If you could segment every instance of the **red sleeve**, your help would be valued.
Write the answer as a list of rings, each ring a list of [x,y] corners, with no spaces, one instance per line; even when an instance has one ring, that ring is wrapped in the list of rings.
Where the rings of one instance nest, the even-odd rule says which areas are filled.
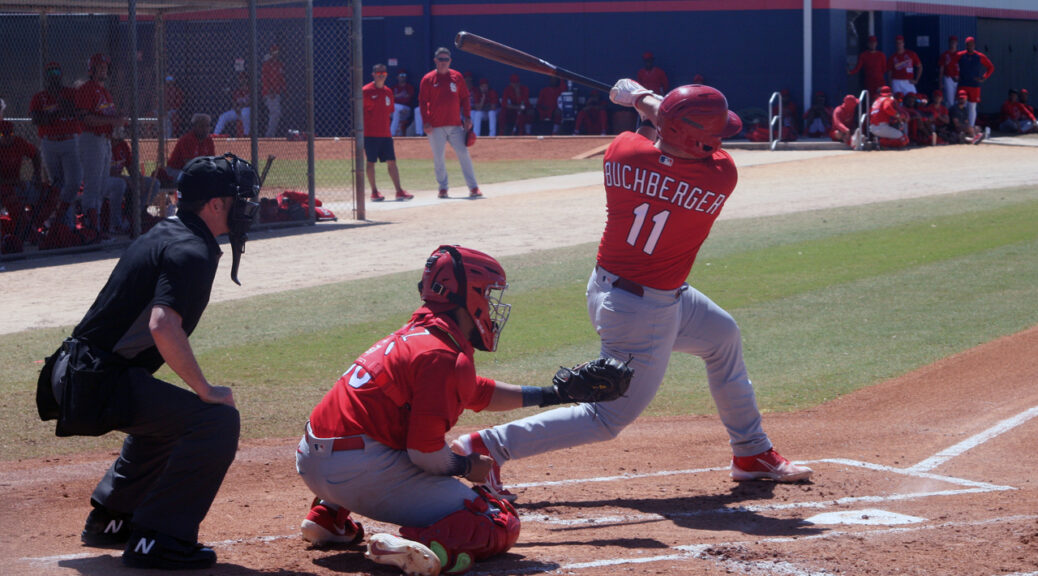
[[[986,69],[986,73],[983,77],[986,81],[993,73],[995,68],[993,64],[988,57],[984,54],[978,52],[982,63]]]
[[[469,399],[464,408],[479,412],[486,408],[490,402],[496,387],[496,381],[488,378],[477,375],[475,392]]]
[[[185,139],[190,135],[186,135],[178,139],[173,149],[167,162],[167,166],[176,169],[182,169],[189,159],[184,157],[186,154],[186,147]]]

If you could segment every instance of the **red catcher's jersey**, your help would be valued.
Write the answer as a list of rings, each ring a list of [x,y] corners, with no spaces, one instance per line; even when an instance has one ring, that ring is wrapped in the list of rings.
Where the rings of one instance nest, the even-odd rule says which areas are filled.
[[[648,287],[663,290],[677,289],[687,279],[701,245],[707,237],[726,200],[730,197],[737,183],[737,170],[731,157],[721,149],[703,161],[671,157],[662,153],[647,138],[632,132],[624,132],[616,137],[605,153],[604,167],[607,202],[607,221],[597,255],[598,264],[610,272]]]
[[[372,82],[362,86],[364,117],[364,135],[372,137],[391,137],[390,127],[392,115],[395,109],[394,92],[387,86],[379,88]]]
[[[365,434],[396,450],[415,449],[428,453],[441,449],[445,444],[445,433],[454,426],[464,409],[480,411],[489,404],[494,389],[495,381],[475,375],[472,345],[461,335],[453,321],[434,315],[427,308],[419,308],[407,324],[371,347],[356,360],[312,411],[309,422],[315,436],[326,438]]]

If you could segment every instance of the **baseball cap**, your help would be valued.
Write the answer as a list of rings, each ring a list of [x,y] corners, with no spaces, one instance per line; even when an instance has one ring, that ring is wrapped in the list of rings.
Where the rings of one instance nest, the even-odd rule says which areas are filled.
[[[1026,88],[1022,88],[1021,90],[1020,88],[1020,94],[1024,95],[1028,95],[1029,93],[1029,92]]]
[[[892,91],[890,87],[883,85],[879,90],[879,94],[884,95],[891,95]]]
[[[45,71],[57,70],[61,71],[61,67],[59,63],[54,61],[49,61],[51,62],[47,62],[44,68]]]
[[[895,41],[904,41],[904,36],[902,35],[896,35],[895,37]]]
[[[481,78],[479,81],[479,85],[489,85],[489,82],[487,78]]]
[[[407,76],[407,72],[404,70],[399,70],[398,72],[398,76],[402,76],[405,77]]]
[[[877,36],[873,35],[870,35],[867,39],[867,41],[871,42],[874,41],[878,41]]]
[[[518,83],[519,81],[519,75],[514,73],[510,75],[509,80],[510,83]]]
[[[935,89],[932,93],[932,95],[936,97],[937,95],[943,96],[943,93],[941,89]]]
[[[948,39],[951,41],[958,41],[958,37],[955,35],[950,35]]]
[[[235,196],[237,192],[234,170],[229,161],[225,157],[201,156],[189,161],[177,179],[177,193],[178,199],[189,202],[196,201],[204,201],[214,198],[228,196]]]
[[[966,44],[967,43],[971,43],[975,42],[975,38],[972,36],[970,36],[965,39]]]
[[[957,98],[967,98],[968,94],[966,90],[962,89],[957,91]]]
[[[167,75],[165,79],[166,82],[172,82],[175,80],[174,76],[170,75]]]
[[[647,51],[643,53],[642,58],[644,60],[650,59],[654,59],[654,56],[652,52],[648,51]]]

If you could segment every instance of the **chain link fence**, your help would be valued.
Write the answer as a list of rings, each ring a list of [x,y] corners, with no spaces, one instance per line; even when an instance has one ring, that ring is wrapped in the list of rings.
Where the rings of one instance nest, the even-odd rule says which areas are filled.
[[[173,211],[176,169],[182,167],[185,155],[175,150],[180,139],[190,159],[208,131],[216,154],[232,153],[252,162],[264,178],[259,227],[363,217],[363,204],[357,205],[357,158],[355,142],[355,104],[360,43],[351,18],[313,20],[313,2],[282,2],[267,0],[0,0],[0,92],[11,134],[0,141],[0,157],[10,157],[17,174],[4,173],[4,240],[0,256],[128,240]],[[40,151],[43,184],[34,181],[31,148]],[[98,115],[112,120],[105,126],[92,126],[86,117]],[[96,91],[99,82],[109,94]],[[107,74],[98,71],[104,61]]]

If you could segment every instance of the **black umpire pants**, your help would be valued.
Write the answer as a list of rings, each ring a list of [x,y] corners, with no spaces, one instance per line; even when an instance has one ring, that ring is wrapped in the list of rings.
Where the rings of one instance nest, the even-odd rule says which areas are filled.
[[[196,542],[199,526],[209,509],[235,456],[240,432],[240,419],[238,410],[226,405],[205,403],[193,392],[157,379],[144,369],[130,368],[132,407],[132,422],[119,430],[128,434],[120,454],[95,489],[91,497],[110,510],[132,515],[132,523],[138,527],[152,530],[190,542]]]

